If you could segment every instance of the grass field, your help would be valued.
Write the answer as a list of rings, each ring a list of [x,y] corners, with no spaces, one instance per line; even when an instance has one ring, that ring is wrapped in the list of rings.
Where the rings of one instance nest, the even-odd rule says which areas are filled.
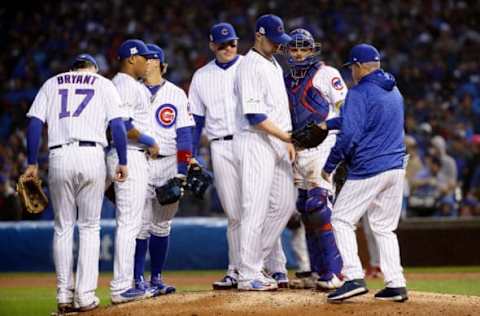
[[[0,278],[0,316],[33,315],[47,315],[56,309],[55,296],[55,278],[53,273],[1,273]],[[480,296],[480,267],[450,267],[436,268],[407,268],[406,271],[409,290],[449,294]],[[210,282],[222,275],[223,271],[171,271],[165,273],[165,280],[173,280],[178,292],[201,291],[211,290]],[[101,299],[102,305],[109,305],[109,299],[108,282],[111,278],[111,274],[102,274],[97,294]],[[369,288],[376,289],[383,287],[381,279],[367,280]],[[28,279],[37,280],[30,285]],[[16,286],[16,280],[18,280],[18,286]]]

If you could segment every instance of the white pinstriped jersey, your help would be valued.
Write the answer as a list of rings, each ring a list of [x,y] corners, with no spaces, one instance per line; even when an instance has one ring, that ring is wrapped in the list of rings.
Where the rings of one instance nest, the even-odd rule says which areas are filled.
[[[98,74],[87,72],[66,72],[57,75],[46,81],[38,93],[27,115],[29,117],[35,117],[48,124],[48,147],[66,144],[76,141],[93,141],[107,147],[106,131],[109,121],[115,118],[126,117],[125,113],[121,109],[121,98],[111,81]]]
[[[258,131],[252,128],[245,117],[245,114],[253,114],[257,113],[266,114],[269,119],[273,121],[281,130],[288,131],[292,129],[289,108],[288,97],[283,77],[283,70],[274,57],[270,60],[253,50],[250,50],[239,64],[235,79],[235,90],[237,97],[237,127],[241,130],[245,130]]]
[[[323,64],[314,76],[313,81],[313,86],[319,90],[329,105],[329,113],[326,119],[334,118],[339,116],[340,107],[344,102],[348,89],[343,80],[339,72],[336,68]]]
[[[112,80],[118,91],[122,100],[122,108],[124,108],[127,116],[132,119],[133,126],[142,133],[151,136],[151,123],[149,113],[149,105],[150,103],[146,93],[144,93],[144,85],[131,76],[124,73],[118,72]],[[128,142],[128,148],[135,149],[143,148],[146,146],[129,139]]]
[[[153,128],[153,135],[160,149],[160,155],[175,155],[177,151],[176,146],[176,129],[195,125],[192,115],[190,111],[186,94],[183,90],[165,79],[163,84],[156,93],[155,95],[152,95],[147,87],[143,86],[144,92],[150,99],[151,104],[150,113],[150,121]]]
[[[237,69],[243,57],[244,56],[238,55],[238,60],[227,69],[223,69],[216,64],[214,59],[196,71],[193,76],[189,91],[189,100],[193,115],[205,116],[205,132],[209,140],[222,137],[233,134],[235,130],[236,112],[236,98],[234,94],[234,80]]]

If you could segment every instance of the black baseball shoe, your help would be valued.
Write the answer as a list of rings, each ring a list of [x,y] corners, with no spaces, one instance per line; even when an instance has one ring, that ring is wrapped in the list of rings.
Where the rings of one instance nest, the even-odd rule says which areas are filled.
[[[388,301],[401,302],[408,300],[407,290],[406,287],[398,287],[394,288],[390,287],[386,287],[380,291],[375,294],[375,299]]]
[[[346,299],[365,294],[368,292],[365,281],[362,279],[356,279],[352,280],[346,281],[341,287],[337,289],[332,293],[328,294],[327,299],[328,302],[340,302]]]

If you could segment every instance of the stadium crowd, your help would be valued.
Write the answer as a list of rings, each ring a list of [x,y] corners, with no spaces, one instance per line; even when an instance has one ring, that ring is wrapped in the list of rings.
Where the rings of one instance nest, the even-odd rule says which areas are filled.
[[[210,26],[219,21],[229,21],[238,30],[240,52],[245,52],[253,41],[251,37],[257,16],[266,12],[271,12],[283,17],[289,29],[301,26],[310,30],[321,44],[323,59],[334,67],[340,67],[349,49],[358,42],[370,42],[381,49],[383,68],[393,73],[405,98],[406,114],[407,149],[410,154],[406,185],[407,216],[470,217],[480,215],[480,63],[477,55],[480,50],[480,35],[478,24],[480,5],[478,1],[444,1],[440,0],[420,1],[321,1],[308,3],[287,1],[213,1],[137,1],[133,4],[121,0],[105,1],[86,0],[82,1],[43,1],[23,10],[5,9],[0,10],[0,178],[0,219],[24,219],[14,196],[14,184],[26,164],[25,133],[27,121],[25,115],[41,84],[52,75],[67,70],[71,57],[80,52],[89,52],[98,60],[102,74],[111,79],[117,68],[115,57],[117,46],[127,38],[140,38],[147,42],[156,43],[165,49],[168,66],[167,78],[187,90],[193,72],[213,57],[208,50],[208,33]],[[42,144],[40,161],[44,175],[48,164],[46,144]],[[341,71],[347,83],[351,83],[348,69]],[[184,203],[183,209],[188,209],[192,203]],[[204,158],[208,160],[208,151],[204,150]]]

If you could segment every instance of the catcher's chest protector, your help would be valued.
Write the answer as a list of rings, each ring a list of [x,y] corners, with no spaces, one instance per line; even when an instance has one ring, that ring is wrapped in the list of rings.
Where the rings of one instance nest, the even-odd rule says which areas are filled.
[[[320,123],[326,118],[329,112],[329,103],[322,97],[320,93],[313,93],[313,80],[315,75],[322,65],[320,62],[311,66],[306,73],[305,77],[297,81],[288,75],[285,80],[289,98],[293,129],[300,129],[310,122]]]

